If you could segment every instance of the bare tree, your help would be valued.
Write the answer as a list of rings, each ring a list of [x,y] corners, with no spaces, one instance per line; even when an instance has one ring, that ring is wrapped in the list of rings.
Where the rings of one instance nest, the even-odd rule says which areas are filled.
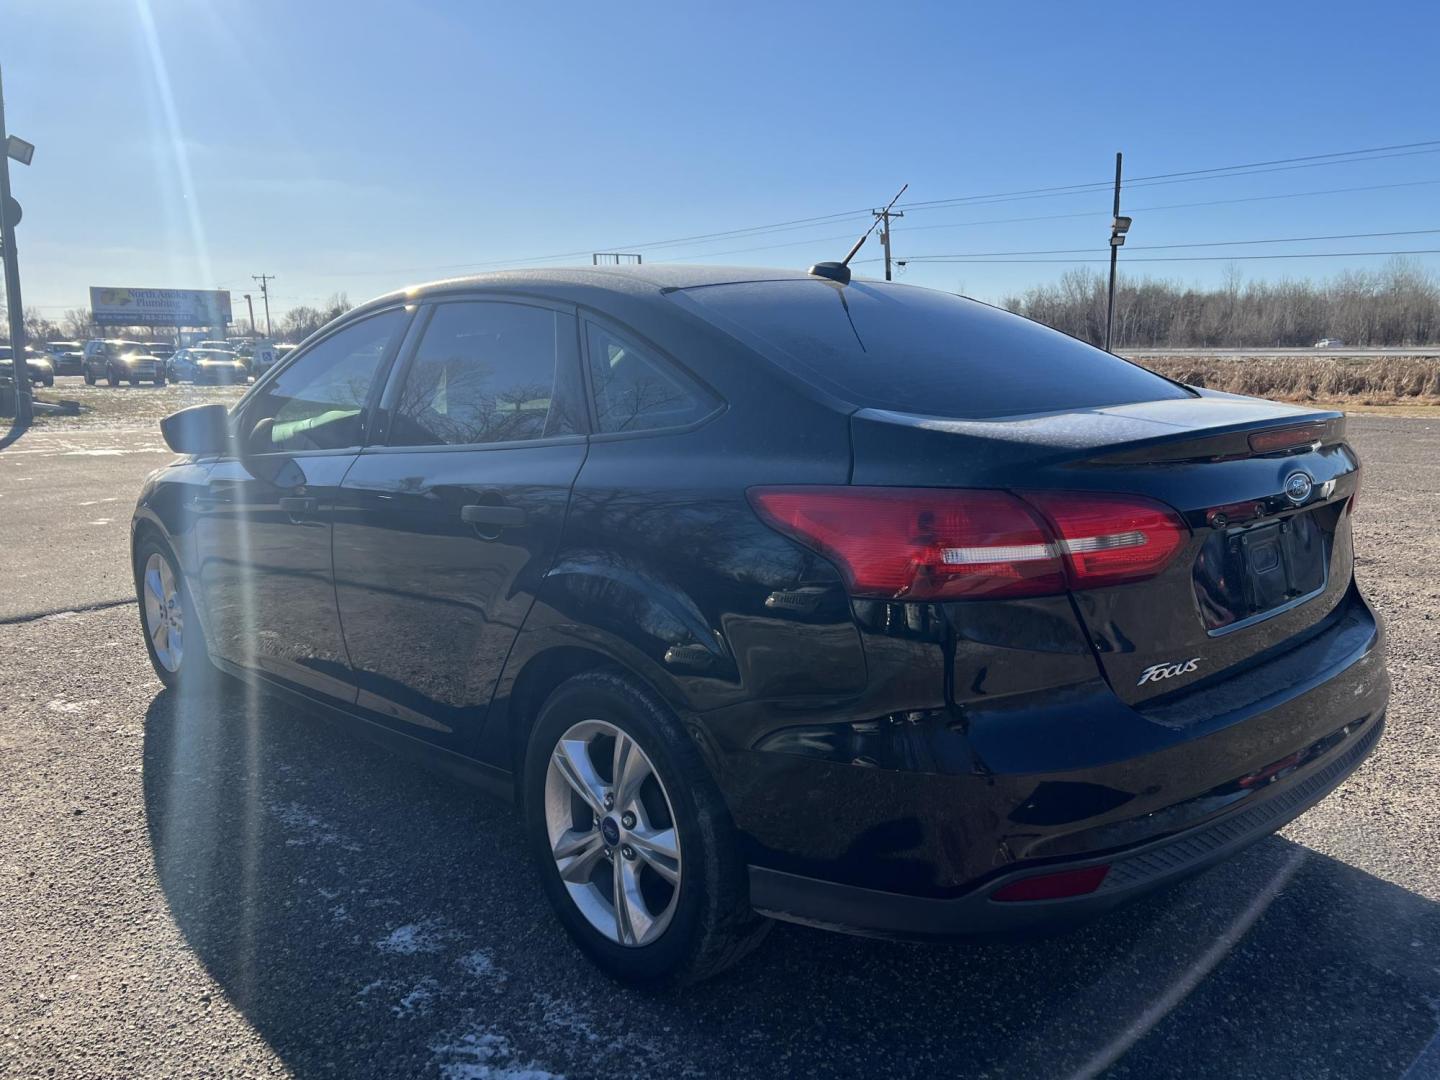
[[[1426,344],[1440,340],[1440,281],[1411,261],[1397,259],[1377,271],[1349,271],[1319,282],[1286,280],[1244,283],[1233,265],[1219,288],[1203,289],[1175,281],[1122,277],[1117,288],[1115,342],[1130,349],[1151,346],[1307,346],[1324,337],[1337,337],[1354,346]],[[1093,343],[1103,341],[1106,282],[1104,276],[1084,268],[1067,271],[1056,284],[1036,286],[1003,302],[1009,309]]]

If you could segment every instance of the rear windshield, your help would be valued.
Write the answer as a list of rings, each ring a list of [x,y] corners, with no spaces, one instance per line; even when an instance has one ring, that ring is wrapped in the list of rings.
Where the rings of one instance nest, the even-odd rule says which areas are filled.
[[[1187,390],[1153,373],[1050,328],[978,302],[927,289],[856,281],[844,288],[818,280],[785,280],[698,287],[683,291],[713,321],[764,352],[798,376],[855,405],[947,417],[973,419],[1189,397]]]

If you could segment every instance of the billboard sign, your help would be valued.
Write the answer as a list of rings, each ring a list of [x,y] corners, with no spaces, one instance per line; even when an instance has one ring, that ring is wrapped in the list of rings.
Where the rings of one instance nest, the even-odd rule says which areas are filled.
[[[229,290],[200,290],[90,287],[90,297],[94,322],[103,326],[223,327],[231,322],[231,303]]]

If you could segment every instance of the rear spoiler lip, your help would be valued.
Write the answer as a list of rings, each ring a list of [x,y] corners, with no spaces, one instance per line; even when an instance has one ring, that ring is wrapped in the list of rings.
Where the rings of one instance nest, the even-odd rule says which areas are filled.
[[[1196,461],[1232,460],[1263,457],[1284,457],[1307,451],[1313,446],[1333,446],[1345,443],[1346,423],[1344,414],[1326,411],[1318,411],[1301,417],[1285,417],[1205,430],[1200,433],[1186,432],[1154,439],[1110,453],[1102,453],[1088,459],[1093,464],[1110,465],[1162,464]],[[1310,445],[1257,453],[1250,445],[1249,437],[1257,432],[1302,426],[1322,428],[1319,438]]]
[[[1201,398],[1188,400],[1193,407],[1208,400],[1220,406],[1219,416],[1193,417],[1194,423],[1185,423],[1168,408],[1181,402],[1150,403],[1095,409],[1082,409],[978,419],[961,419],[869,408],[852,413],[852,424],[857,421],[939,432],[988,441],[1024,444],[1045,452],[1049,461],[1113,465],[1158,464],[1259,456],[1249,446],[1248,437],[1257,431],[1304,425],[1322,425],[1321,446],[1345,442],[1345,414],[1334,410],[1309,408],[1234,395],[1202,392]],[[1229,403],[1246,413],[1238,419],[1223,416]],[[1282,450],[1266,456],[1288,456],[1296,450]]]

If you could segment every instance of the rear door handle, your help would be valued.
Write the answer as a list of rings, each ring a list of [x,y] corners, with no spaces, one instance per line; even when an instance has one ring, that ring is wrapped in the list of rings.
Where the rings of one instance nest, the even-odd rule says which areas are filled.
[[[522,508],[499,505],[472,504],[461,507],[461,520],[467,524],[506,528],[523,526],[526,521],[526,513]]]

